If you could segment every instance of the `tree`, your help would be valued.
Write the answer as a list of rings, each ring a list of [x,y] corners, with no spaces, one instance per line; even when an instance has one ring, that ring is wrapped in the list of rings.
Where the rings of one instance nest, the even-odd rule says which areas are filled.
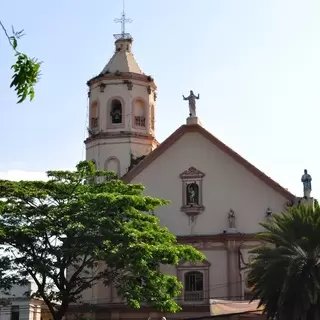
[[[248,282],[253,291],[254,299],[259,298],[260,304],[265,306],[265,311],[270,319],[276,318],[282,320],[315,320],[320,319],[320,211],[319,206],[313,207],[298,206],[300,207],[289,209],[289,212],[273,216],[270,222],[260,223],[267,230],[257,237],[267,244],[251,251],[256,255],[250,268],[248,276]]]
[[[0,290],[1,294],[9,294],[11,289],[14,284],[22,285],[26,285],[27,283],[26,279],[21,279],[18,274],[18,273],[13,270],[12,271],[14,272],[8,273],[8,270],[11,270],[11,261],[8,257],[4,256],[0,256]],[[0,300],[0,306],[1,304],[1,298]]]
[[[34,98],[35,92],[34,88],[39,79],[40,75],[40,67],[41,63],[25,54],[18,51],[18,41],[23,35],[23,30],[16,32],[12,27],[12,35],[10,35],[5,27],[0,20],[0,25],[6,37],[16,56],[16,60],[15,64],[11,67],[14,71],[11,82],[10,87],[14,87],[18,97],[18,103],[24,102],[26,98],[29,97],[30,101]]]
[[[29,276],[37,283],[37,296],[43,298],[55,320],[60,320],[68,310],[69,304],[79,300],[83,291],[91,287],[99,281],[103,281],[105,285],[113,284],[131,307],[139,308],[141,301],[146,300],[154,307],[165,311],[174,312],[180,310],[174,299],[180,292],[181,286],[176,277],[162,274],[157,267],[158,263],[173,265],[182,260],[198,261],[205,257],[191,246],[178,245],[175,237],[166,228],[159,226],[159,219],[152,213],[157,207],[167,204],[165,200],[142,195],[144,189],[143,185],[126,184],[110,173],[96,170],[93,163],[85,161],[79,163],[76,171],[48,171],[48,181],[0,181],[0,244],[6,247],[6,257],[10,259],[11,269],[23,278]],[[99,179],[100,183],[87,183],[93,179]],[[56,309],[55,305],[58,300],[61,304]]]

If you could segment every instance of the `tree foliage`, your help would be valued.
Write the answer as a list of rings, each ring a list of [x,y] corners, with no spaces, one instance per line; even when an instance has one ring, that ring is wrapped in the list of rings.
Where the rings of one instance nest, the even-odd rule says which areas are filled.
[[[0,20],[0,25],[10,45],[14,51],[16,58],[16,62],[11,68],[13,69],[14,73],[12,77],[12,81],[9,87],[14,87],[18,98],[18,103],[24,102],[26,98],[29,97],[30,101],[34,98],[35,92],[34,88],[39,79],[40,73],[40,67],[41,63],[36,60],[35,58],[31,58],[27,55],[25,53],[21,53],[18,49],[18,41],[23,35],[23,30],[16,32],[12,27],[12,35],[10,35],[5,27]]]
[[[253,250],[252,253],[256,254],[256,258],[253,261],[248,276],[248,282],[252,289],[254,294],[254,298],[260,298],[261,305],[265,305],[265,311],[270,319],[276,318],[282,320],[316,320],[320,319],[320,210],[318,205],[315,209],[311,207],[299,206],[301,207],[290,209],[288,213],[283,213],[278,215],[274,215],[270,222],[261,223],[266,231],[258,236],[260,240],[264,241],[266,245]]]
[[[146,301],[159,310],[174,312],[180,310],[173,298],[180,294],[181,286],[175,276],[162,274],[157,266],[161,264],[176,265],[180,260],[192,261],[203,260],[202,254],[190,246],[178,245],[175,237],[166,228],[159,226],[159,219],[152,213],[157,207],[167,204],[167,201],[143,195],[144,186],[140,185],[126,184],[119,180],[111,173],[96,170],[92,162],[85,161],[78,164],[76,171],[48,171],[48,181],[23,181],[17,182],[0,180],[0,235],[0,242],[10,263],[12,270],[23,278],[29,276],[37,283],[37,295],[45,300],[55,320],[61,319],[68,309],[70,303],[80,300],[83,292],[101,280],[106,285],[114,284],[120,294],[131,307],[139,308],[141,301]],[[99,179],[99,183],[87,183],[93,179]],[[55,308],[55,301],[60,301],[61,305]]]
[[[14,270],[11,269],[11,261],[8,257],[4,255],[5,256],[0,256],[0,290],[1,294],[10,294],[10,290],[14,284],[23,286],[27,284],[27,280],[20,277],[18,273]],[[7,270],[11,270],[10,274]],[[0,298],[0,305],[2,304]]]

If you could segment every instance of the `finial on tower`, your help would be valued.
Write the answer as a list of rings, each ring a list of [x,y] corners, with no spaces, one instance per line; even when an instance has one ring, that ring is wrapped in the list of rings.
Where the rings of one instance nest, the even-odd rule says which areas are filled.
[[[114,36],[117,40],[122,39],[132,39],[132,36],[128,33],[125,32],[125,29],[126,23],[131,23],[132,21],[131,19],[127,18],[126,19],[125,6],[125,0],[123,0],[123,8],[121,16],[121,18],[118,18],[114,20],[117,23],[121,23],[121,34],[114,34]]]

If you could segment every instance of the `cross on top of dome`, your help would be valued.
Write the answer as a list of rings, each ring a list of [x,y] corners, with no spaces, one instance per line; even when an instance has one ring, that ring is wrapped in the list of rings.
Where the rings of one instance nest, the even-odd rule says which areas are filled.
[[[116,18],[114,21],[117,23],[121,23],[121,33],[119,34],[114,34],[114,36],[117,40],[120,39],[132,39],[132,36],[128,33],[126,33],[125,26],[126,28],[126,23],[130,23],[133,21],[129,18],[126,18],[125,7],[125,1],[123,0],[123,8],[121,16],[121,18]]]

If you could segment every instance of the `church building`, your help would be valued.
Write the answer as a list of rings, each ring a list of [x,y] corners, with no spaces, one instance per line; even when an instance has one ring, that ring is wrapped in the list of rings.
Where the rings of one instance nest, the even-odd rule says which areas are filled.
[[[196,113],[196,101],[198,97],[192,91],[186,99],[189,104],[190,113],[185,122],[160,144],[156,139],[155,116],[156,112],[157,90],[155,79],[143,73],[136,61],[132,51],[133,38],[124,32],[116,36],[114,54],[99,75],[88,81],[89,93],[89,121],[88,136],[85,142],[87,160],[94,161],[98,169],[113,171],[127,183],[142,183],[145,187],[145,194],[170,200],[171,204],[161,208],[155,212],[163,225],[176,235],[180,243],[189,244],[203,252],[206,258],[203,262],[195,264],[182,262],[177,266],[162,266],[162,272],[173,274],[185,285],[179,300],[183,310],[176,314],[163,314],[146,306],[136,310],[127,308],[118,296],[115,289],[106,287],[101,283],[84,293],[83,300],[100,306],[94,318],[122,320],[123,319],[181,319],[210,316],[210,299],[233,300],[241,301],[250,299],[250,291],[246,284],[246,266],[250,258],[249,251],[259,244],[253,235],[262,230],[259,222],[269,218],[273,213],[278,213],[297,203],[299,199],[222,142],[203,127]]]

